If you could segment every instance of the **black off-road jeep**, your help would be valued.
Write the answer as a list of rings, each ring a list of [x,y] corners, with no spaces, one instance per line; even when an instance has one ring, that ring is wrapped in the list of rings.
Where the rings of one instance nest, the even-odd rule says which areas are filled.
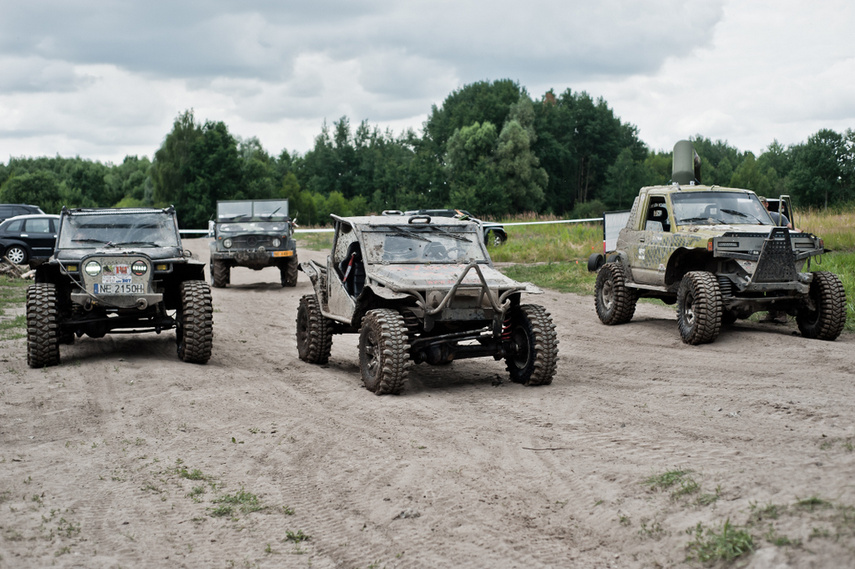
[[[504,358],[511,380],[528,385],[551,384],[557,366],[558,342],[551,316],[541,305],[520,303],[522,292],[539,293],[537,287],[509,279],[493,268],[477,223],[449,218],[432,218],[426,215],[405,216],[404,214],[345,218],[336,216],[333,246],[325,267],[313,262],[299,265],[314,284],[315,294],[302,296],[297,313],[297,345],[300,359],[312,363],[325,363],[329,360],[333,334],[358,333],[360,370],[365,387],[376,394],[399,394],[411,363],[447,364],[456,359],[483,357]]]
[[[210,265],[212,286],[219,288],[227,286],[230,281],[230,269],[237,266],[258,270],[268,267],[278,267],[282,286],[296,286],[298,274],[298,260],[295,241],[292,237],[294,224],[288,214],[288,200],[233,200],[217,202],[217,218],[213,228],[213,240],[210,245]]]
[[[212,347],[212,304],[209,286],[204,280],[204,263],[193,260],[183,251],[174,209],[62,209],[55,253],[36,269],[35,283],[27,291],[27,324],[28,364],[32,367],[56,366],[60,361],[59,343],[69,344],[84,334],[97,339],[111,333],[159,332],[175,328],[179,359],[195,363],[205,363],[210,359]]]

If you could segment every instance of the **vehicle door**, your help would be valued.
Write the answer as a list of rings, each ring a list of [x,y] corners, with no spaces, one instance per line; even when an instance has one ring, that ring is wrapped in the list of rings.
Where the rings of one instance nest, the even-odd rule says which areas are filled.
[[[672,245],[673,237],[672,231],[673,221],[669,204],[664,195],[649,194],[640,212],[640,226],[636,228],[636,234],[628,249],[633,279],[636,283],[660,286],[664,285],[669,252]]]
[[[51,218],[32,218],[25,221],[24,231],[21,233],[22,240],[29,244],[32,257],[40,257],[45,258],[50,256],[53,252],[56,241],[56,231],[55,220]]]
[[[355,300],[349,293],[346,287],[345,278],[351,276],[348,272],[348,251],[357,240],[353,227],[346,223],[336,221],[336,228],[332,252],[328,257],[327,266],[327,288],[329,303],[329,312],[336,316],[337,320],[350,322],[356,307]]]

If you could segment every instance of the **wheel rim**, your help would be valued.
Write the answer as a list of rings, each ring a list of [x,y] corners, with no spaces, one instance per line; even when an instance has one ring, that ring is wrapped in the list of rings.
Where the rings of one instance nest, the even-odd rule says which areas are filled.
[[[514,365],[519,369],[524,369],[528,364],[531,357],[531,350],[528,336],[522,328],[518,327],[514,331],[512,337],[515,348],[515,352],[512,360]]]
[[[376,379],[380,363],[378,346],[373,329],[367,334],[364,351],[366,356],[366,374],[372,382]]]
[[[601,291],[601,299],[604,307],[608,310],[610,310],[614,301],[614,287],[611,279],[604,281]]]
[[[6,254],[7,258],[14,264],[22,264],[25,258],[25,254],[22,248],[17,247],[13,247],[8,250]]]
[[[300,316],[298,323],[297,330],[297,339],[299,344],[301,348],[305,347],[308,343],[309,333],[308,319],[306,315],[301,311]]]
[[[694,325],[695,317],[695,311],[693,306],[694,302],[693,294],[688,294],[686,297],[684,311],[684,319],[687,325],[692,326]]]

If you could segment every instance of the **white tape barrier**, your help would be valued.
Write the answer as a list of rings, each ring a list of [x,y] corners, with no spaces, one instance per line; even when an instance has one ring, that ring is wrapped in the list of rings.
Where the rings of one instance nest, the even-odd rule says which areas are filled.
[[[603,222],[603,218],[593,218],[569,220],[559,220],[545,221],[525,222],[501,223],[504,227],[515,226],[520,226],[567,223]],[[333,228],[314,228],[310,229],[295,229],[293,233],[316,233],[333,232]],[[179,231],[183,235],[207,235],[209,230],[201,230],[183,229]]]

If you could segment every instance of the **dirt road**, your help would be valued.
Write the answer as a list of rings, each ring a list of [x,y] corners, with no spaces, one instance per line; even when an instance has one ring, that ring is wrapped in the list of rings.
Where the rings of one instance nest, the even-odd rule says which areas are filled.
[[[855,392],[853,385],[855,336],[846,333],[834,343],[802,339],[795,326],[742,322],[724,331],[715,344],[693,347],[679,341],[673,308],[641,303],[632,323],[608,328],[597,320],[592,298],[550,292],[528,300],[547,306],[561,336],[559,370],[552,385],[532,389],[509,382],[502,362],[474,358],[443,367],[412,367],[402,396],[375,396],[360,386],[355,336],[335,336],[329,365],[313,366],[298,360],[293,329],[299,297],[312,291],[302,272],[296,289],[280,288],[278,271],[234,269],[229,289],[214,289],[214,352],[205,366],[181,363],[176,356],[174,333],[83,339],[61,349],[62,365],[38,371],[26,368],[25,339],[0,342],[0,567],[310,567],[314,568],[555,567],[668,567],[680,565],[726,521],[752,534],[756,550],[741,563],[753,567],[851,567],[855,556]],[[193,239],[185,244],[207,261],[207,242]],[[323,254],[300,250],[302,260]]]

